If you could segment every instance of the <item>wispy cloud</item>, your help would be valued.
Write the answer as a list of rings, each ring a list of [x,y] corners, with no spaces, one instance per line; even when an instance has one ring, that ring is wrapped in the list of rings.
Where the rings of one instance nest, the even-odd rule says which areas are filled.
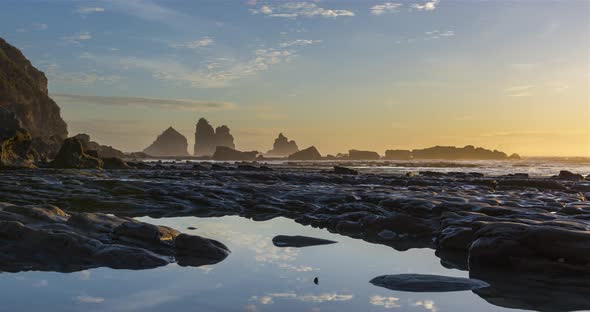
[[[123,107],[127,106],[130,107],[155,108],[167,110],[175,110],[197,112],[232,109],[236,106],[232,103],[226,102],[204,101],[185,99],[165,99],[159,98],[137,97],[102,96],[94,96],[58,93],[50,95],[58,102],[66,102],[78,104],[106,105]]]
[[[123,77],[116,75],[106,75],[101,73],[96,70],[91,70],[87,72],[72,72],[64,70],[56,63],[44,63],[42,62],[40,66],[43,68],[50,81],[68,84],[85,85],[95,84],[95,83],[99,82],[107,84],[112,84],[121,81]]]
[[[92,36],[90,32],[86,31],[81,31],[76,34],[68,36],[62,37],[62,40],[68,43],[73,43],[78,44],[82,41],[84,41],[92,39]]]
[[[333,18],[340,17],[348,17],[356,15],[352,11],[341,9],[329,9],[323,8],[312,2],[286,2],[288,3],[272,4],[263,5],[255,9],[249,10],[254,14],[260,14],[275,17],[287,18],[308,17],[308,18],[315,17]]]
[[[322,42],[322,40],[318,40],[300,39],[295,39],[297,40],[293,40],[280,43],[279,46],[283,48],[295,46],[305,46],[310,45],[317,44]]]
[[[388,309],[401,307],[399,304],[399,298],[395,297],[388,297],[377,295],[373,295],[375,296],[371,296],[369,302],[373,305],[377,306],[381,306]]]
[[[42,31],[48,29],[48,25],[44,23],[34,23],[32,26],[33,30]]]
[[[105,299],[100,297],[84,296],[77,296],[76,298],[75,296],[75,301],[79,303],[94,304],[101,303],[105,301]]]
[[[172,48],[177,48],[196,49],[209,46],[213,44],[214,44],[214,38],[207,36],[204,37],[198,40],[181,43],[172,44],[168,45]]]
[[[386,2],[386,3],[375,5],[369,9],[372,15],[382,15],[388,13],[395,13],[399,12],[399,9],[404,5],[400,3],[389,2]]]
[[[416,4],[412,5],[412,8],[421,11],[431,11],[435,10],[437,6],[440,2],[440,0],[431,0],[433,1],[428,1],[422,4]]]
[[[534,85],[520,85],[518,86],[514,86],[504,89],[504,91],[507,96],[516,97],[525,97],[532,96],[532,91],[537,87]]]
[[[286,292],[284,293],[270,293],[263,296],[254,296],[250,298],[250,301],[256,301],[261,304],[266,305],[273,304],[274,300],[281,299],[285,299],[296,300],[304,302],[322,303],[324,302],[347,301],[352,300],[354,296],[352,295],[345,295],[334,293],[326,293],[314,295],[309,294],[307,295],[299,295],[293,292]]]
[[[105,9],[102,7],[78,7],[80,8],[76,9],[76,13],[84,15],[89,14],[96,13],[100,13],[105,12]]]
[[[421,301],[418,301],[414,303],[414,306],[418,306],[422,307],[427,310],[431,312],[437,312],[438,310],[435,304],[432,300],[425,300]]]

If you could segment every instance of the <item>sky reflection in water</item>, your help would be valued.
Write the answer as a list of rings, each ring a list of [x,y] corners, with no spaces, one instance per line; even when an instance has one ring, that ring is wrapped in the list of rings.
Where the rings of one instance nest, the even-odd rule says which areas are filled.
[[[114,270],[102,268],[67,274],[48,272],[0,273],[0,297],[3,311],[181,311],[351,311],[516,311],[493,306],[470,291],[443,293],[416,293],[392,291],[369,284],[369,279],[385,274],[415,273],[467,277],[467,272],[442,268],[432,249],[422,249],[398,252],[391,248],[333,234],[326,231],[302,226],[290,220],[279,218],[270,221],[256,222],[238,217],[208,218],[183,217],[166,219],[139,218],[144,221],[171,226],[179,230],[219,240],[232,249],[232,254],[221,263],[197,268],[172,265],[156,269],[139,271]],[[279,235],[305,235],[335,240],[338,244],[301,248],[278,248],[272,245],[272,237]],[[319,286],[312,283],[315,276],[319,277]],[[187,230],[191,225],[197,230]]]

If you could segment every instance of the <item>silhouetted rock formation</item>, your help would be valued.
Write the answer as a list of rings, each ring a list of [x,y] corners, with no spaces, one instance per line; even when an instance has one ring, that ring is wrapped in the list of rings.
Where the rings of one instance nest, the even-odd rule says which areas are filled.
[[[380,155],[376,152],[370,151],[363,151],[352,149],[350,149],[348,155],[348,159],[353,160],[378,160],[380,159]]]
[[[35,68],[25,57],[19,50],[0,38],[0,106],[10,111],[14,112],[22,124],[22,127],[30,133],[31,137],[36,138],[40,137],[47,138],[54,136],[64,140],[67,136],[67,125],[61,117],[59,108],[55,102],[48,96],[47,79],[43,73]]]
[[[290,142],[281,132],[275,140],[273,145],[273,149],[267,152],[267,156],[275,156],[279,157],[288,156],[294,153],[300,151],[295,141],[291,140]]]
[[[73,137],[78,139],[81,143],[83,147],[84,151],[89,151],[93,150],[97,152],[98,157],[105,158],[123,158],[127,155],[121,151],[116,149],[111,146],[102,145],[94,141],[90,141],[90,136],[87,134],[78,134]]]
[[[194,156],[210,156],[214,154],[216,150],[216,147],[221,146],[228,147],[235,150],[234,138],[230,133],[230,129],[225,125],[217,127],[214,132],[213,128],[207,120],[201,117],[196,124],[194,151]]]
[[[508,159],[513,160],[520,160],[521,158],[519,154],[515,153],[511,154],[508,158]]]
[[[33,167],[34,154],[31,148],[31,138],[27,130],[23,129],[21,122],[17,119],[16,115],[12,112],[0,107],[0,169],[9,168],[29,168]]]
[[[423,149],[416,149],[412,151],[413,159],[439,159],[462,160],[504,160],[509,157],[504,153],[496,150],[491,151],[480,147],[476,148],[470,145],[460,148],[449,146],[439,146]]]
[[[259,153],[256,151],[244,152],[235,150],[235,149],[223,146],[217,146],[216,150],[212,158],[215,160],[224,161],[234,160],[241,161],[254,161]]]
[[[103,161],[97,158],[89,155],[84,151],[83,146],[79,139],[73,137],[65,140],[56,157],[51,164],[52,167],[57,168],[65,168],[88,169],[99,169],[103,167]]]
[[[411,160],[412,158],[412,152],[408,150],[386,150],[384,159],[389,160]]]
[[[320,160],[322,157],[318,150],[313,146],[312,146],[308,148],[292,154],[287,158],[290,160]]]
[[[170,127],[157,137],[157,139],[150,146],[146,148],[143,152],[149,155],[158,157],[175,156],[187,156],[189,155],[187,151],[188,145],[187,139],[181,134],[171,127]]]

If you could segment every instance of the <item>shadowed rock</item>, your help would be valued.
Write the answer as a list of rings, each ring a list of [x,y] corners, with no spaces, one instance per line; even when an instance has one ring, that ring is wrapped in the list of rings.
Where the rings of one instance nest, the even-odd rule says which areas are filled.
[[[291,160],[321,160],[322,156],[314,146],[305,149],[289,155],[288,159]]]
[[[91,141],[90,136],[86,134],[78,134],[73,137],[79,139],[85,151],[93,150],[97,152],[97,157],[102,158],[124,158],[126,155],[121,151],[116,149],[111,146],[102,145],[94,141]]]
[[[554,178],[558,180],[575,181],[583,181],[584,179],[584,177],[580,174],[576,174],[569,171],[562,170],[561,172]]]
[[[379,160],[380,158],[379,154],[377,152],[369,151],[363,151],[351,149],[348,154],[348,159],[353,160]]]
[[[376,277],[370,281],[373,285],[397,291],[418,292],[446,292],[472,290],[487,287],[490,285],[480,280],[474,279],[432,275],[410,274],[400,274],[398,275],[385,275]]]
[[[30,168],[34,167],[33,162],[34,158],[34,154],[31,148],[31,138],[28,132],[22,126],[15,114],[1,107],[0,108],[0,169],[11,168]]]
[[[302,236],[294,236],[278,235],[273,238],[273,244],[277,247],[304,247],[320,245],[333,244],[338,242],[329,240],[310,237]]]
[[[225,125],[218,127],[214,130],[208,121],[204,118],[200,118],[196,125],[194,151],[194,156],[210,156],[214,154],[218,146],[229,147],[227,148],[235,149],[234,138],[230,133],[230,129]]]
[[[52,167],[57,168],[65,168],[88,169],[101,169],[104,163],[99,159],[86,154],[83,149],[81,142],[76,138],[72,137],[65,140],[56,157],[51,164]]]
[[[353,175],[357,175],[358,173],[358,171],[348,168],[340,166],[334,166],[334,168],[333,173],[336,174]]]
[[[192,259],[191,265],[209,264],[222,261],[230,251],[221,243],[201,237],[182,234],[171,228],[153,225],[126,218],[121,218],[102,214],[84,213],[67,213],[54,206],[43,205],[39,206],[18,206],[0,202],[0,271],[14,272],[34,270],[49,271],[70,272],[103,266],[118,269],[147,269],[169,264],[179,257]]]
[[[412,151],[413,159],[446,159],[459,160],[463,159],[486,160],[503,160],[509,157],[503,152],[495,150],[489,150],[479,147],[477,148],[471,145],[469,145],[462,148],[458,148],[453,146],[437,146],[424,149],[416,149]]]
[[[276,156],[280,157],[284,156],[288,156],[299,151],[299,149],[295,141],[291,140],[290,142],[281,132],[275,140],[273,145],[273,149],[267,152],[267,156]]]
[[[223,146],[218,146],[212,158],[215,160],[224,161],[234,160],[239,161],[251,161],[255,160],[258,153],[257,151],[243,152],[227,147]]]
[[[21,123],[23,128],[30,134],[32,138],[45,138],[56,137],[60,140],[67,138],[67,126],[60,114],[60,109],[56,103],[48,96],[47,79],[43,73],[35,68],[31,63],[19,50],[0,38],[0,107],[13,112]]]
[[[386,150],[384,159],[389,160],[411,160],[412,158],[412,152],[408,150]]]
[[[157,138],[150,146],[146,148],[143,152],[149,155],[157,157],[176,156],[188,156],[187,148],[188,146],[187,139],[181,134],[173,128],[170,127],[157,137]]]

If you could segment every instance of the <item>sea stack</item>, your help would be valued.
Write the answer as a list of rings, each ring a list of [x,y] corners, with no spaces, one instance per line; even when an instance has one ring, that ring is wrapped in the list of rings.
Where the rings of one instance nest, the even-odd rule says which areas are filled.
[[[275,140],[273,145],[273,149],[267,152],[267,155],[270,156],[282,157],[291,155],[299,151],[299,149],[295,141],[291,140],[290,142],[281,132]]]
[[[160,135],[156,139],[153,144],[146,148],[143,152],[151,156],[163,157],[168,156],[189,156],[188,151],[187,153],[188,143],[186,137],[185,137],[173,128],[169,127]]]
[[[218,146],[229,147],[227,148],[235,149],[234,139],[230,132],[229,127],[223,125],[214,129],[208,121],[204,118],[200,118],[196,125],[195,137],[194,152],[194,156],[210,156],[214,154]]]

